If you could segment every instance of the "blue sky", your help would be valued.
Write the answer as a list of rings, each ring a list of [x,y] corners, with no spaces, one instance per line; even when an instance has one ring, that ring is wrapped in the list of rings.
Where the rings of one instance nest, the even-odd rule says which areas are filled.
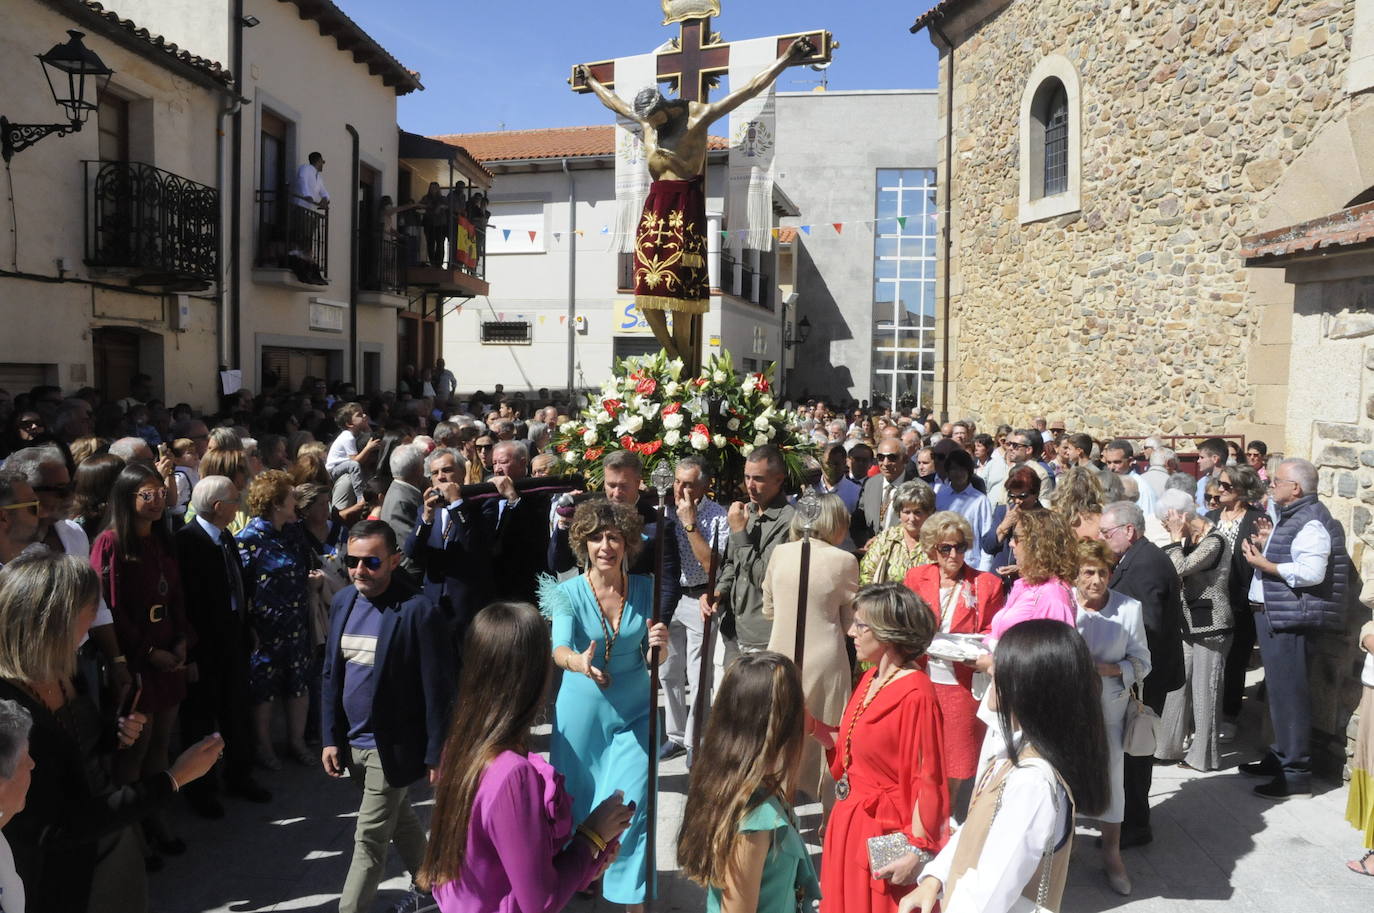
[[[400,99],[398,117],[402,128],[428,135],[605,123],[609,115],[591,96],[573,94],[565,83],[571,64],[647,52],[677,33],[677,26],[663,27],[659,0],[586,0],[578,4],[531,0],[475,3],[469,0],[336,0],[342,8],[407,67],[420,71],[426,90]],[[937,84],[935,51],[925,34],[910,35],[908,26],[935,0],[790,0],[724,0],[715,27],[727,41],[827,28],[841,45],[828,72],[830,90],[933,88]],[[818,83],[821,73],[799,68],[787,71],[777,83],[780,91],[806,91]]]

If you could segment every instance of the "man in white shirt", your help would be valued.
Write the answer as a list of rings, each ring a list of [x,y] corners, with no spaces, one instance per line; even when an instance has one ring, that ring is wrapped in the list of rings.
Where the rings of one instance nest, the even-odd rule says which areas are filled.
[[[1317,498],[1318,471],[1308,460],[1288,459],[1279,466],[1271,486],[1271,497],[1280,512],[1277,526],[1262,517],[1256,520],[1256,533],[1241,545],[1246,562],[1255,570],[1248,592],[1265,672],[1267,701],[1275,738],[1263,760],[1241,765],[1242,773],[1273,778],[1255,789],[1255,794],[1272,799],[1311,793],[1310,741],[1311,707],[1308,667],[1309,637],[1342,621],[1353,574],[1345,548],[1344,531]]]
[[[1178,461],[1176,452],[1169,448],[1161,446],[1154,447],[1149,456],[1149,466],[1141,476],[1144,485],[1152,489],[1157,497],[1164,493],[1170,475],[1178,471]]]
[[[822,464],[822,477],[818,488],[821,493],[836,494],[844,503],[847,511],[852,515],[856,507],[860,492],[860,485],[847,476],[847,454],[842,443],[832,443],[826,447]]]
[[[1102,459],[1107,471],[1122,476],[1124,480],[1131,476],[1132,458],[1133,454],[1131,444],[1127,441],[1118,439],[1110,442],[1102,447]],[[1147,517],[1152,516],[1156,511],[1157,497],[1153,489],[1149,484],[1137,485],[1138,494],[1135,500]]]
[[[321,152],[310,152],[307,163],[298,167],[292,187],[291,205],[289,212],[292,222],[289,242],[293,268],[301,280],[311,284],[324,285],[328,284],[320,269],[314,249],[317,236],[314,214],[316,210],[326,213],[330,204],[330,198],[321,176],[325,163]]]

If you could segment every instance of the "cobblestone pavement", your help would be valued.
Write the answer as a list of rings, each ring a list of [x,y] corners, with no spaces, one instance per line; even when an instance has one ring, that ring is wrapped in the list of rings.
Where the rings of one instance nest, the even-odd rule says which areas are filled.
[[[1344,822],[1346,787],[1322,781],[1314,798],[1275,803],[1251,795],[1255,781],[1236,772],[1233,766],[1257,753],[1247,745],[1226,752],[1224,770],[1205,775],[1173,766],[1156,767],[1152,796],[1154,843],[1125,854],[1135,888],[1132,898],[1118,898],[1104,883],[1092,822],[1080,822],[1064,909],[1067,913],[1212,911],[1273,913],[1299,908],[1329,913],[1368,913],[1374,909],[1374,881],[1346,871],[1342,862],[1359,854],[1358,834]],[[352,784],[289,763],[284,771],[260,775],[277,797],[270,806],[226,799],[226,819],[204,822],[179,805],[171,817],[191,848],[151,878],[152,913],[264,913],[268,911],[334,912],[351,855],[357,795]],[[673,847],[688,781],[683,758],[662,764],[658,861],[663,899],[654,908],[662,913],[704,910],[702,889],[676,876]],[[394,852],[375,910],[384,911],[401,897],[409,882]],[[577,899],[567,908],[575,913],[608,913],[617,908],[601,900]],[[798,809],[813,845],[821,807],[817,803]],[[416,787],[411,794],[425,821],[433,804],[429,787]],[[1258,706],[1246,710],[1254,717],[1242,731],[1259,732]],[[548,727],[537,729],[536,747],[544,747]]]

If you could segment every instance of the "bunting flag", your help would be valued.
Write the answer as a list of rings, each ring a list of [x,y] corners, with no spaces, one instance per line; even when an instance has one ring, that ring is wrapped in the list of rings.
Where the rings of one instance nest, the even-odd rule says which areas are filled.
[[[905,229],[907,221],[907,217],[903,216],[900,216],[895,219],[901,229]]]
[[[537,234],[537,230],[529,230],[528,233],[531,243],[535,241]]]
[[[803,225],[799,228],[805,235],[810,235],[811,231],[811,225]]]
[[[556,243],[561,243],[562,232],[554,232],[553,235]]]
[[[582,229],[577,229],[576,228],[575,233],[578,237],[583,237],[585,233]]]
[[[512,229],[502,229],[503,240],[508,241],[512,232]]]
[[[836,222],[831,224],[837,234],[842,234],[844,223],[842,222]]]

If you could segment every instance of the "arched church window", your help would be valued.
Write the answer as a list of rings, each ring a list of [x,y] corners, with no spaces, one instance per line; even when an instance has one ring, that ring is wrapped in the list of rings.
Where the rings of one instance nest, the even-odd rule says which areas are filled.
[[[1068,182],[1068,96],[1062,84],[1057,79],[1048,81],[1049,97],[1043,113],[1044,145],[1043,196],[1049,196],[1065,192]]]
[[[1060,55],[1048,55],[1034,69],[1025,83],[1020,114],[1020,222],[1024,224],[1080,212],[1082,137],[1080,119],[1082,100],[1078,73],[1072,62]]]

